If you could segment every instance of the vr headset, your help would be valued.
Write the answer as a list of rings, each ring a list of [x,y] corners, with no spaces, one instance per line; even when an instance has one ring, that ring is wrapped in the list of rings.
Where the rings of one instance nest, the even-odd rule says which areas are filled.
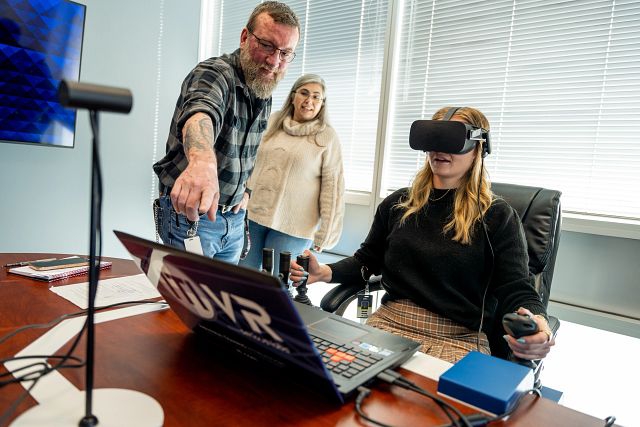
[[[489,132],[488,130],[457,121],[450,121],[451,118],[460,107],[452,107],[447,112],[443,120],[418,120],[413,122],[410,129],[409,141],[411,149],[425,151],[434,151],[455,154],[464,154],[474,149],[477,143],[482,143],[482,158],[491,152]]]

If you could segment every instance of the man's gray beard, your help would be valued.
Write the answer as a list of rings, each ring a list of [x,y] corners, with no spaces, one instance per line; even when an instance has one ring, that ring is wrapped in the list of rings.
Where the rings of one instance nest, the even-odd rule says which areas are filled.
[[[253,61],[247,50],[241,48],[240,57],[240,61],[245,77],[246,82],[250,89],[258,98],[265,99],[269,98],[279,82],[284,77],[285,71],[275,71],[273,79],[261,79],[259,73],[262,66]]]

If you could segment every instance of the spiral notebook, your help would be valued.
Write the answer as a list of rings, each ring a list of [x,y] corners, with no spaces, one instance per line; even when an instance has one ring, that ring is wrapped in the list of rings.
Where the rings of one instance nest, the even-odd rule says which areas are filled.
[[[49,270],[38,271],[33,269],[29,266],[16,267],[8,270],[8,273],[16,274],[28,277],[33,279],[45,281],[49,282],[56,281],[85,274],[88,273],[89,267],[88,265],[85,266],[73,267]],[[99,266],[101,270],[110,268],[112,266],[112,262],[106,261],[102,261]]]

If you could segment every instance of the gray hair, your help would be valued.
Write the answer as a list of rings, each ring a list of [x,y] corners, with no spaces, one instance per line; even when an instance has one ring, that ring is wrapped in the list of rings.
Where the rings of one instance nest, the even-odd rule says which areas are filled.
[[[246,27],[249,31],[253,31],[255,27],[255,22],[258,16],[262,13],[266,13],[277,23],[297,28],[300,34],[300,24],[297,16],[289,6],[283,3],[275,1],[266,1],[259,4],[255,7],[248,20]]]
[[[323,101],[320,110],[314,120],[318,120],[322,128],[329,124],[328,120],[326,90],[326,85],[323,78],[316,74],[304,74],[297,79],[293,85],[280,111],[276,113],[276,118],[272,125],[268,128],[263,137],[263,141],[265,141],[283,128],[283,124],[286,117],[293,117],[294,109],[293,100],[298,89],[306,84],[313,83],[319,84],[322,88]]]

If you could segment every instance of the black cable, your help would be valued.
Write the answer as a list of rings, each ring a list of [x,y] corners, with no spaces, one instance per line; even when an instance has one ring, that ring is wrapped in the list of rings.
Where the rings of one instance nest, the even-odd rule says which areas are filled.
[[[356,399],[355,404],[356,411],[360,417],[370,422],[371,423],[381,427],[392,427],[392,426],[378,421],[372,418],[365,414],[362,408],[362,404],[364,400],[371,392],[371,390],[361,385],[358,389],[359,393]]]
[[[519,406],[524,397],[529,394],[534,394],[539,397],[541,397],[541,393],[539,389],[530,389],[525,391],[519,396],[517,400],[508,411],[488,419],[488,423],[500,420],[512,415]]]
[[[482,211],[480,203],[480,196],[481,186],[484,168],[484,157],[481,157],[481,170],[480,177],[478,181],[477,195],[476,200],[481,220],[482,227],[491,255],[491,264],[482,300],[480,324],[478,329],[478,333],[476,337],[477,350],[480,352],[480,336],[483,326],[486,297],[491,282],[495,264],[495,255],[489,236],[483,212]]]
[[[459,410],[442,399],[428,392],[409,380],[403,377],[398,373],[389,369],[388,369],[378,374],[377,378],[394,385],[413,391],[431,399],[442,408],[446,415],[452,422],[454,426],[458,426],[473,427],[465,415],[460,412]],[[458,418],[457,420],[447,411],[452,411]],[[458,423],[458,419],[461,423],[461,424]]]
[[[0,417],[0,426],[3,426],[10,416],[14,413],[17,408],[24,400],[27,397],[38,382],[40,378],[32,380],[32,384],[27,388],[25,390],[9,407]]]
[[[47,367],[43,369],[38,377],[39,378],[49,373],[62,368],[66,361],[71,358],[76,358],[72,355],[80,341],[87,324],[86,320],[81,330],[76,337],[67,353],[64,355],[60,356],[48,355],[43,357],[48,358],[59,358],[60,360],[58,363],[52,366],[47,365]],[[15,381],[7,382],[7,384],[0,384],[0,388],[8,384],[22,381],[24,376],[22,377],[18,377]]]
[[[18,334],[30,329],[45,329],[53,326],[68,318],[78,317],[87,313],[87,310],[82,310],[77,312],[64,314],[54,319],[47,323],[25,325],[7,334],[0,338],[0,344]],[[95,308],[96,312],[123,305],[144,304],[166,304],[166,302],[159,301],[139,300],[133,300],[131,301],[121,302]]]
[[[10,380],[0,382],[0,388],[12,383],[21,383],[27,381],[32,381],[32,383],[11,405],[0,417],[0,426],[4,425],[5,422],[28,395],[42,377],[54,371],[65,368],[79,368],[85,366],[86,362],[84,360],[72,355],[86,327],[86,321],[78,334],[70,350],[64,355],[43,355],[21,356],[1,359],[0,364],[16,360],[32,358],[51,359],[61,359],[61,362],[53,366],[43,361],[30,364],[19,368],[15,371],[0,374],[0,378],[11,375],[15,377]],[[83,310],[73,313],[68,313],[60,316],[45,324],[35,324],[23,326],[6,335],[0,339],[0,344],[21,332],[31,329],[44,328],[53,326],[67,318],[77,317],[86,314],[88,310]],[[101,311],[120,306],[136,304],[167,304],[162,301],[134,300],[131,301],[121,302],[99,307],[94,311]],[[32,368],[39,365],[43,367],[39,370],[31,371],[21,376],[16,377],[15,373],[25,369]],[[79,362],[75,364],[66,364],[66,360],[73,360]]]
[[[40,359],[61,359],[65,356],[59,355],[25,355],[23,356],[19,356],[1,359],[0,360],[0,364],[8,363],[19,360]],[[82,363],[82,359],[75,356],[71,356],[67,359],[72,359]],[[12,375],[12,372],[1,373],[0,376],[7,376]],[[22,367],[17,369],[20,370],[26,367]]]
[[[13,357],[1,360],[3,363],[30,357],[49,359],[61,359],[58,363],[52,366],[40,362],[45,366],[39,371],[32,372],[5,382],[0,382],[0,388],[12,383],[21,382],[25,380],[32,380],[31,376],[35,373],[38,373],[38,378],[56,370],[63,368],[74,368],[84,366],[85,362],[72,355],[78,344],[86,329],[87,321],[85,320],[83,326],[77,335],[70,348],[66,354],[62,355],[25,356]],[[127,302],[116,303],[101,307],[96,310],[103,310],[117,306],[124,305],[128,305],[134,303],[161,303],[156,301],[129,301]],[[54,324],[67,317],[78,316],[87,312],[85,310],[78,312],[60,316],[50,323]],[[70,365],[64,364],[70,359],[83,363],[80,365]],[[24,327],[20,328],[19,332],[23,331],[32,326],[41,326],[39,325],[29,325]],[[15,335],[18,331],[14,331],[7,336],[2,339]],[[36,366],[40,363],[36,363],[29,366]]]
[[[533,393],[540,397],[542,393],[537,389],[530,389],[523,392],[518,399],[508,411],[493,417],[488,417],[482,414],[473,414],[469,416],[465,416],[461,413],[457,409],[441,399],[418,386],[409,380],[403,377],[398,373],[390,370],[386,370],[378,375],[378,378],[395,385],[409,389],[432,399],[438,403],[438,401],[442,402],[448,408],[452,410],[458,416],[465,426],[472,427],[479,425],[484,425],[510,416],[518,407],[525,395]]]
[[[462,427],[459,418],[464,418],[464,416],[453,407],[443,400],[436,396],[429,393],[412,382],[401,376],[401,375],[394,371],[387,370],[379,375],[389,375],[389,378],[393,377],[392,381],[386,377],[382,379],[392,384],[395,384],[403,388],[408,389],[424,396],[430,398],[438,405],[451,421],[451,425],[457,427]],[[454,415],[458,416],[457,419]]]
[[[616,420],[616,417],[614,416],[609,416],[604,419],[605,423],[604,427],[609,427],[613,426]]]

